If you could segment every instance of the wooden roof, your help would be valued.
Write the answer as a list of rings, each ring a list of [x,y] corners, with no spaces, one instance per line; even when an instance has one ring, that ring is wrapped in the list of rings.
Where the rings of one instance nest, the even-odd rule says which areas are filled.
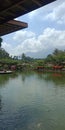
[[[27,27],[27,23],[26,26],[24,22],[21,27],[21,23],[19,22],[17,23],[16,21],[11,21],[9,20],[13,20],[13,19],[25,14],[36,9],[52,2],[56,0],[0,0],[0,36],[3,35],[4,35],[17,30],[20,29]],[[13,25],[12,23],[14,22],[16,24]],[[5,32],[4,30],[5,27]],[[20,23],[20,25],[18,24]],[[8,22],[9,21],[11,22]],[[7,30],[9,31],[6,31]]]
[[[11,20],[5,23],[1,24],[0,25],[0,36],[2,36],[13,32],[17,31],[21,29],[23,29],[29,26],[28,25],[27,23],[26,23],[14,20]]]

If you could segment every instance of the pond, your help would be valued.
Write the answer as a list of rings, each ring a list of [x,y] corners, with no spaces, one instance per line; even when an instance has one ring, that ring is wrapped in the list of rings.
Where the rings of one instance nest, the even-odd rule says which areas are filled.
[[[19,72],[21,73],[7,74],[9,75],[5,74],[0,75],[0,130],[65,130],[65,74],[63,73],[58,72],[57,74],[55,71],[55,73],[33,72]]]

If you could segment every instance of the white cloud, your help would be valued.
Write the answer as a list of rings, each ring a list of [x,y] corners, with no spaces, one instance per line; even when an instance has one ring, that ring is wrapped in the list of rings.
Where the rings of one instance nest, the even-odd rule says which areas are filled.
[[[53,21],[59,24],[65,24],[65,0],[58,0],[54,2],[52,2],[52,3],[42,7],[42,8],[36,10],[31,12],[31,13],[28,14],[28,19],[29,17],[30,21],[35,21],[33,20],[38,21],[48,21],[49,20],[53,22]]]
[[[35,33],[34,33],[30,31],[29,30],[27,34],[27,31],[19,31],[17,32],[16,32],[13,38],[13,40],[20,42],[21,40],[23,42],[25,39],[35,37]]]
[[[45,19],[51,19],[49,20],[55,21],[60,24],[64,24],[63,23],[65,24],[65,2],[63,0],[61,4],[61,1],[60,4],[58,4],[55,8],[54,7],[52,11],[45,16]]]
[[[2,48],[4,48],[10,55],[14,55],[14,49],[12,45],[13,44],[11,44],[4,42],[2,44]]]
[[[23,52],[25,53],[29,53],[30,56],[30,52],[31,53],[35,54],[34,53],[38,54],[38,56],[40,56],[39,53],[40,51],[40,53],[43,52],[43,56],[42,56],[43,58],[45,54],[46,55],[50,53],[50,52],[56,48],[63,49],[65,49],[65,31],[57,30],[53,28],[45,28],[47,29],[43,30],[43,33],[38,36],[35,35],[35,33],[27,31],[21,31],[16,33],[13,38],[15,43],[15,39],[18,43],[16,47],[13,47],[13,44],[9,45],[11,44],[3,43],[2,47],[6,49],[12,56],[12,54],[15,55],[19,55],[23,53]],[[23,37],[23,41],[22,39]]]

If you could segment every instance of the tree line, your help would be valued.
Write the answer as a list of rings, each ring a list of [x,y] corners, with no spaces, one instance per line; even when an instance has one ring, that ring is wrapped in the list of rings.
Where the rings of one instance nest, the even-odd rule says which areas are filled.
[[[51,63],[54,64],[58,64],[59,65],[63,63],[61,62],[65,62],[65,50],[63,50],[55,49],[53,53],[48,55],[46,58],[41,58],[43,59],[39,58],[39,59],[32,58],[28,56],[25,55],[27,54],[23,53],[19,56],[17,56],[11,57],[7,51],[6,53],[6,50],[2,48],[2,44],[3,40],[0,36],[0,60],[2,61],[3,58],[5,62],[5,59],[7,59],[11,62],[12,59],[14,63],[15,61],[19,62],[21,61],[24,62],[28,63],[27,62],[29,63],[32,62],[36,62],[37,64],[41,66],[42,65],[43,67],[43,64]]]
[[[63,63],[61,62],[65,62],[65,50],[63,50],[55,49],[53,53],[48,55],[45,60],[45,62],[49,62],[54,64],[58,64],[59,65]]]

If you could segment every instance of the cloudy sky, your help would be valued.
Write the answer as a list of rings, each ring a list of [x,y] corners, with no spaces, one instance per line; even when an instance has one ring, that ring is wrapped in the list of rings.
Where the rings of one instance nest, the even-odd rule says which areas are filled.
[[[28,56],[34,57],[38,58],[45,57],[49,54],[53,52],[53,50],[57,48],[60,49],[65,50],[65,0],[58,0],[54,2],[32,12],[25,15],[17,18],[17,19],[28,23],[28,28],[10,34],[2,37],[3,39],[2,47],[11,55],[22,55],[20,54],[24,53]]]

